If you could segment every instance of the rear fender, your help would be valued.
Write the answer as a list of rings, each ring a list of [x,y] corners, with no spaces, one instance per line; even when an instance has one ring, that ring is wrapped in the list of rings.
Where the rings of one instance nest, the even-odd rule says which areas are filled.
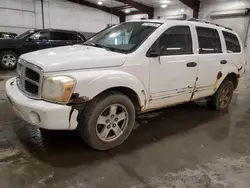
[[[229,74],[233,73],[236,74],[238,79],[241,77],[241,71],[236,65],[232,64],[228,64],[225,68],[222,69],[222,71],[218,72],[216,80],[214,86],[214,90],[216,91],[218,89],[221,84]]]

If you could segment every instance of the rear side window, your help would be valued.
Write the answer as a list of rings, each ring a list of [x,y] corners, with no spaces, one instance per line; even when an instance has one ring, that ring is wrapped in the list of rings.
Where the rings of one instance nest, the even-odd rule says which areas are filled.
[[[176,27],[172,27],[165,31],[165,33],[161,36],[160,40],[160,44],[161,54],[164,55],[178,55],[191,54],[193,53],[192,46],[192,39],[191,32],[189,26],[174,26]]]
[[[222,53],[222,51],[220,39],[219,35],[217,30],[209,28],[201,27],[196,27],[197,32],[198,36],[199,48],[199,53],[202,54],[218,53]]]
[[[238,39],[237,36],[231,33],[223,31],[223,33],[225,40],[228,54],[229,53],[240,53],[241,51],[241,47]]]
[[[77,34],[75,33],[68,33],[69,39],[70,40],[75,40],[73,41],[77,40]]]
[[[68,40],[68,36],[67,33],[62,32],[52,31],[50,35],[51,35],[51,40]]]

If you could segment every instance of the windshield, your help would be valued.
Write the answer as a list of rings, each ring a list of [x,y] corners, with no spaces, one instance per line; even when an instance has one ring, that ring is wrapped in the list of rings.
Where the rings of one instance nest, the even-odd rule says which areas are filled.
[[[29,30],[17,36],[16,39],[22,39],[31,34],[34,33],[34,30]]]
[[[128,22],[115,26],[111,27],[102,31],[94,36],[84,43],[84,45],[88,45],[92,46],[105,48],[105,49],[118,52],[125,53],[129,53],[131,52],[135,49],[154,31],[161,25],[160,23],[144,22]]]

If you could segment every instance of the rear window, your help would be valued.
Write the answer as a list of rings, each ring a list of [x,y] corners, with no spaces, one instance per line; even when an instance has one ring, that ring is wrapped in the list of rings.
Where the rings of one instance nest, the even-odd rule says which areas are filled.
[[[223,33],[225,40],[228,54],[229,53],[239,53],[241,52],[241,48],[240,43],[236,35],[233,34],[228,32],[223,31]]]
[[[198,36],[199,46],[199,53],[202,54],[220,53],[222,53],[222,49],[219,35],[217,30],[209,28],[201,27],[196,27],[197,32]]]

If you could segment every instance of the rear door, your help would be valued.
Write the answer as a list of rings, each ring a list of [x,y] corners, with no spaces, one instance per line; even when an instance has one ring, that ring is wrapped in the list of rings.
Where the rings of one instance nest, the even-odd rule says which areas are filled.
[[[218,30],[214,28],[205,27],[201,26],[196,26],[197,37],[199,48],[199,57],[198,55],[199,63],[199,68],[197,81],[195,91],[193,98],[194,99],[210,96],[213,94],[216,88],[216,83],[218,73],[222,70],[221,69],[222,65],[226,59],[225,58],[225,54],[223,54],[222,47],[222,43]]]
[[[50,31],[50,36],[51,40],[50,40],[53,47],[56,47],[69,45],[68,43],[69,41],[68,36],[66,32],[58,31]]]

